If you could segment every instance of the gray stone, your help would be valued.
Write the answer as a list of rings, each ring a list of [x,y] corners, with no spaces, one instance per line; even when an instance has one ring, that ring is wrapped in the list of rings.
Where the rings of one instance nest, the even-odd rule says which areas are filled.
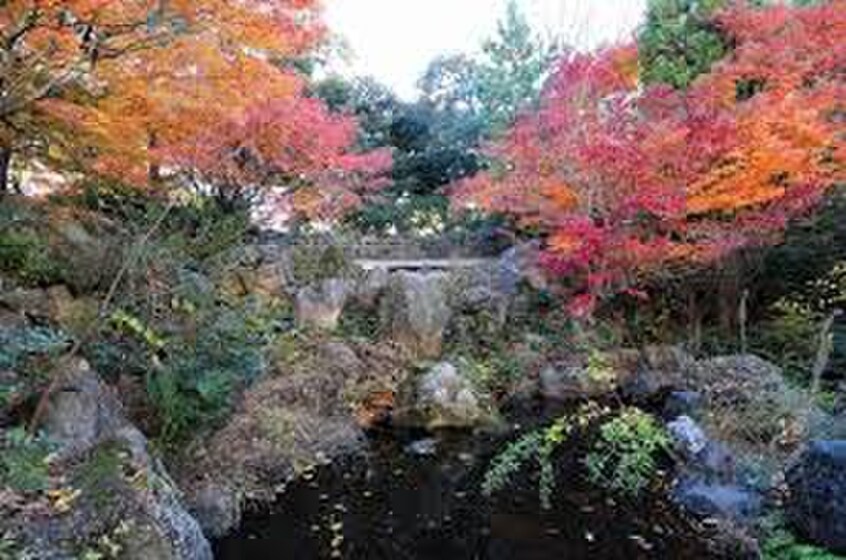
[[[399,272],[392,275],[381,308],[381,319],[392,339],[404,346],[420,357],[434,358],[441,354],[443,335],[452,314],[444,287],[445,275],[441,273],[421,273]]]
[[[335,278],[323,280],[316,285],[306,287],[299,290],[295,299],[295,313],[298,326],[332,331],[336,328],[345,304],[351,291],[349,282],[343,279]]]
[[[420,456],[432,456],[437,453],[438,441],[434,438],[427,438],[425,439],[417,440],[405,446],[405,451],[411,455]]]
[[[69,361],[61,373],[62,383],[52,396],[45,419],[44,426],[50,438],[61,446],[60,453],[64,455],[73,455],[83,453],[104,439],[112,437],[115,432],[128,424],[122,414],[121,403],[110,389],[103,384],[87,362],[77,358]]]
[[[486,397],[480,394],[471,381],[452,364],[445,361],[433,366],[424,374],[417,379],[413,401],[404,403],[396,418],[399,423],[418,424],[429,429],[453,427],[472,427],[488,421],[491,416],[487,407]]]
[[[356,284],[355,293],[356,300],[362,305],[366,307],[371,307],[375,306],[389,284],[390,278],[390,274],[385,268],[374,268],[363,273]]]
[[[702,429],[694,420],[687,416],[680,416],[667,424],[667,429],[673,441],[675,448],[688,458],[694,458],[704,451],[709,442],[707,437]]]
[[[44,320],[50,318],[51,314],[51,310],[50,299],[47,291],[43,289],[35,289],[17,288],[12,290],[0,293],[0,305],[22,317],[27,317]]]
[[[729,520],[741,524],[750,522],[761,513],[763,502],[761,496],[755,491],[736,484],[726,483],[711,483],[695,477],[683,477],[677,484],[673,490],[672,497],[676,503],[694,515],[701,517],[712,517]]]
[[[665,402],[663,413],[665,418],[675,418],[682,416],[697,417],[699,414],[704,404],[704,398],[701,392],[694,391],[672,391],[668,396]]]
[[[62,373],[62,382],[57,392],[52,396],[44,424],[48,436],[59,445],[58,457],[69,462],[87,461],[97,447],[104,444],[114,444],[130,453],[130,464],[143,473],[144,487],[125,488],[110,495],[110,508],[124,509],[124,520],[134,526],[127,537],[125,556],[131,560],[145,560],[149,558],[171,558],[175,560],[212,560],[211,549],[196,521],[181,504],[179,493],[161,462],[150,454],[146,437],[123,416],[120,401],[83,359],[71,359]],[[56,523],[68,525],[56,530],[84,534],[88,525],[99,517],[96,511],[77,511],[70,517],[60,519]],[[96,503],[83,502],[83,508],[98,507]],[[37,523],[32,530],[37,532]]]
[[[520,282],[525,281],[533,288],[539,290],[547,289],[548,285],[546,275],[539,264],[540,248],[538,242],[530,242],[512,247],[503,252],[497,263],[497,288],[500,293],[506,296],[516,295]]]
[[[187,504],[191,512],[202,528],[204,534],[211,538],[220,538],[239,525],[242,513],[240,500],[237,491],[224,483],[209,481],[193,489],[187,498]]]
[[[814,441],[809,444],[795,463],[787,469],[786,478],[789,489],[789,497],[786,504],[788,517],[799,533],[813,542],[839,553],[846,553],[846,440]]]
[[[682,349],[676,346],[649,346],[641,350],[635,371],[621,385],[622,394],[627,400],[637,403],[644,403],[675,390],[685,389],[687,383],[686,374],[695,363],[694,359]]]
[[[564,401],[578,398],[599,396],[613,391],[616,387],[615,383],[616,379],[611,371],[609,376],[592,376],[588,368],[579,364],[557,364],[545,367],[540,373],[539,380],[541,396],[546,399]]]

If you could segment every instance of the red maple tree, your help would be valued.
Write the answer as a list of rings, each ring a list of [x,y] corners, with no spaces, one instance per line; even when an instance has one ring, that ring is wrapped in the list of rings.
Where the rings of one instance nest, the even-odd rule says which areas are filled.
[[[571,309],[578,314],[589,313],[599,298],[635,290],[657,272],[673,267],[707,264],[740,247],[773,241],[791,218],[807,211],[835,181],[844,178],[844,101],[846,88],[846,0],[837,0],[809,8],[736,6],[718,13],[716,22],[735,42],[734,52],[682,93],[667,86],[638,87],[636,46],[613,47],[594,54],[568,53],[547,85],[538,111],[522,116],[505,140],[491,150],[496,163],[490,171],[454,186],[454,202],[514,216],[517,226],[538,228],[545,237],[544,261],[551,273],[559,277],[571,296]]]

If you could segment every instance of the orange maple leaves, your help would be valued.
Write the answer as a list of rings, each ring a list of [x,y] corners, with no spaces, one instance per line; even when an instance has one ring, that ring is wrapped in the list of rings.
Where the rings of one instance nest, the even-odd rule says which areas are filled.
[[[537,112],[523,116],[491,153],[501,162],[490,171],[454,187],[454,202],[515,216],[519,224],[539,227],[546,240],[545,262],[554,274],[566,276],[578,308],[585,311],[600,297],[626,291],[645,277],[673,263],[708,262],[743,245],[768,241],[794,216],[808,210],[834,181],[846,180],[844,168],[846,125],[846,0],[835,0],[808,8],[771,7],[758,9],[739,5],[719,14],[717,22],[737,42],[733,53],[682,93],[660,86],[638,89],[632,47],[609,49],[593,55],[569,54],[549,81]]]

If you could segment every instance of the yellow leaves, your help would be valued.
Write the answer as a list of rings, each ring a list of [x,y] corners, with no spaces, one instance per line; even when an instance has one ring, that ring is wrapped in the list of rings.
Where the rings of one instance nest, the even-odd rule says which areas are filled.
[[[81,490],[70,488],[58,488],[60,489],[49,490],[47,494],[53,508],[59,513],[67,513],[72,508],[73,504],[81,494]]]

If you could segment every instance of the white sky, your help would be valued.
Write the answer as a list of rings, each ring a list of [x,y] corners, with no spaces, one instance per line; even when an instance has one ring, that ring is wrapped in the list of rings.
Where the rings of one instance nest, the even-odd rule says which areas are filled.
[[[497,22],[505,12],[507,0],[324,0],[329,27],[345,39],[353,54],[353,59],[346,65],[335,63],[335,70],[345,74],[370,75],[393,88],[402,98],[411,99],[416,95],[416,81],[431,60],[440,54],[471,53],[477,51],[483,40],[495,32]],[[646,0],[518,0],[519,5],[539,32],[563,38],[569,44],[588,49],[629,36],[640,23],[644,12]]]

